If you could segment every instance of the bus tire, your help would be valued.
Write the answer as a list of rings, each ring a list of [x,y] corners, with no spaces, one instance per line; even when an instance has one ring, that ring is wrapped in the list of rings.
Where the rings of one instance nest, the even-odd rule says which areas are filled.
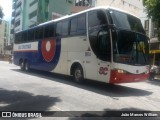
[[[24,62],[22,60],[20,63],[20,68],[23,72],[24,68]]]
[[[29,63],[26,61],[24,65],[24,69],[25,71],[29,71],[30,69]]]
[[[153,73],[150,73],[149,80],[152,80],[150,81],[154,80],[155,76],[155,75],[154,71]]]
[[[73,73],[74,80],[78,83],[80,83],[84,82],[84,76],[82,67],[79,65],[77,66],[75,66]]]

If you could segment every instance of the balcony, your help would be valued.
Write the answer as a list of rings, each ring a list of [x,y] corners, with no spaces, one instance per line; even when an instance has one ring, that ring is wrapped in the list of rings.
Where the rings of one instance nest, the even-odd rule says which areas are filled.
[[[15,11],[12,11],[12,17],[15,17]]]
[[[22,2],[21,0],[17,0],[16,3],[16,7],[20,6]]]
[[[15,17],[15,22],[19,21],[21,18],[20,14],[19,16]]]
[[[14,24],[15,23],[15,19],[14,18],[11,20],[11,24]]]
[[[21,31],[21,29],[20,25],[18,26],[14,29],[14,33],[19,32],[17,31]]]
[[[14,34],[14,29],[11,29],[10,33],[13,34]]]
[[[18,7],[15,12],[16,15],[20,13],[21,11],[21,7]]]
[[[16,8],[16,4],[14,2],[12,5],[12,9],[15,9]]]

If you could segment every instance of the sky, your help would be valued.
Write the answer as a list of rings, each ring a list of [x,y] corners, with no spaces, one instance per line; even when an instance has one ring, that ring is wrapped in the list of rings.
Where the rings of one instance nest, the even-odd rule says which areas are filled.
[[[12,0],[0,0],[0,5],[3,9],[4,16],[3,19],[7,21],[11,21],[12,7]]]

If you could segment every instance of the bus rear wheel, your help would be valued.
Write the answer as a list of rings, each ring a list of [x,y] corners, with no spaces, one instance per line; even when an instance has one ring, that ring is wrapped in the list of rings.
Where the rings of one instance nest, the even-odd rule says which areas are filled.
[[[24,67],[24,70],[27,71],[31,70],[30,69],[29,64],[26,60]]]
[[[77,83],[81,83],[84,82],[84,78],[83,71],[82,67],[78,65],[78,66],[75,67],[74,70],[73,74],[74,78],[74,79]]]

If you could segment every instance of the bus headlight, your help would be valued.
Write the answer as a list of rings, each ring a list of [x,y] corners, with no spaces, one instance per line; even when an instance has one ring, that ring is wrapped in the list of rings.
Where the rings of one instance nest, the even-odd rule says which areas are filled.
[[[120,73],[124,73],[122,74],[127,73],[126,71],[119,69],[118,69],[117,72]]]

